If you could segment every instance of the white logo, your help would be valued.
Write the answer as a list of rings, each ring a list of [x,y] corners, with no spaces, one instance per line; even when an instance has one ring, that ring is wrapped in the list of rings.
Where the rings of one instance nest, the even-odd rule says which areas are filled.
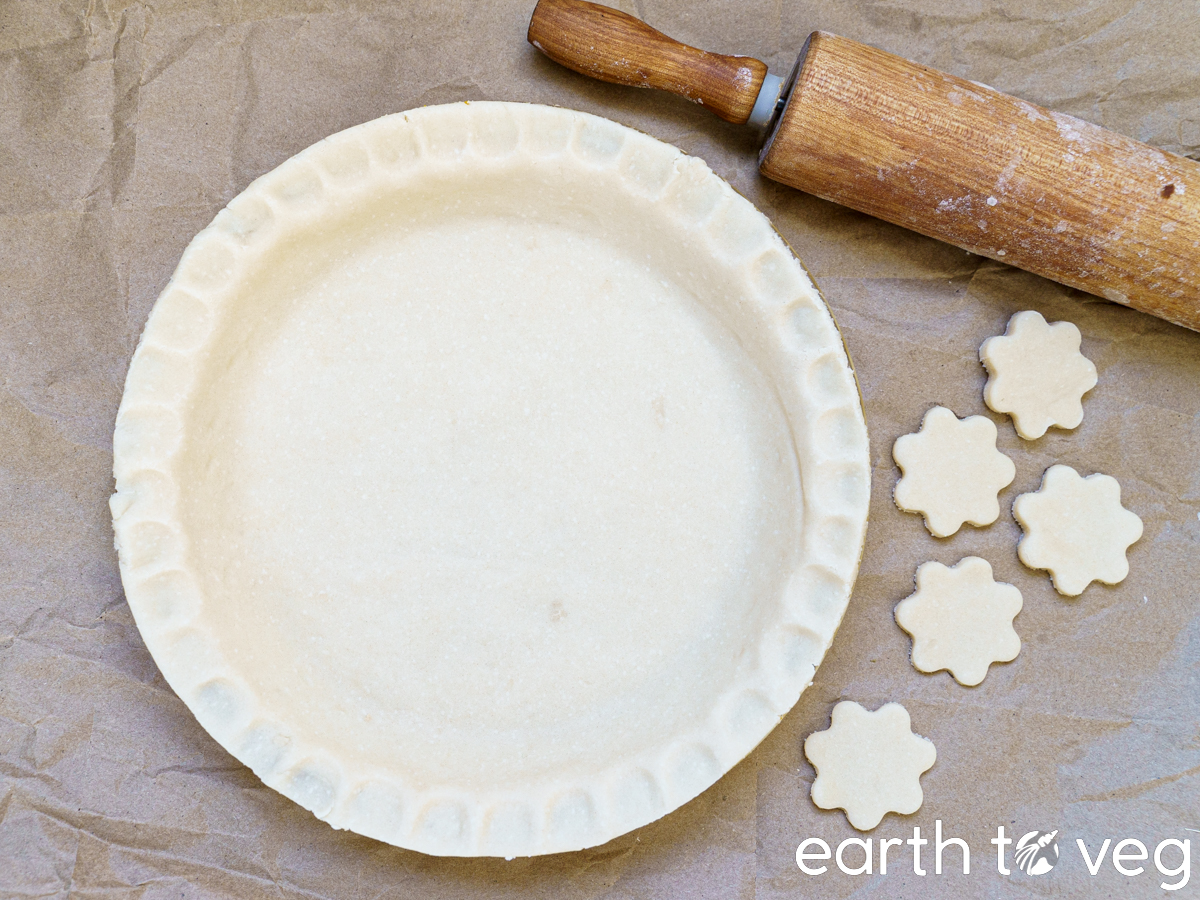
[[[1034,876],[1045,874],[1051,871],[1059,858],[1059,848],[1056,840],[1057,830],[1047,833],[1032,831],[1027,833],[1017,842],[1015,850],[1015,860],[1018,867],[1028,875]]]

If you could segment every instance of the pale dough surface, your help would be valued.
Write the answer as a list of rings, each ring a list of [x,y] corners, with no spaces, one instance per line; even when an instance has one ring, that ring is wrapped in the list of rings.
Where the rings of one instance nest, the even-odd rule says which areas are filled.
[[[449,855],[534,855],[595,845],[665,814],[709,786],[767,734],[810,682],[848,599],[863,541],[869,492],[865,423],[844,347],[818,293],[765,218],[698,161],[621,126],[578,113],[511,104],[470,103],[387,117],[327,139],[256,182],[196,238],[155,309],[131,368],[114,441],[118,491],[112,503],[125,588],[140,628],[165,675],[211,733],[267,782],[335,825],[425,852]]]
[[[873,712],[852,701],[841,701],[832,710],[830,729],[809,735],[804,744],[805,755],[818,772],[811,789],[812,801],[822,809],[843,808],[852,827],[866,832],[876,827],[888,812],[911,814],[920,808],[924,798],[919,779],[937,760],[933,742],[912,732],[910,715],[902,705],[891,701]]]
[[[683,293],[600,241],[557,227],[526,225],[516,241],[505,222],[474,219],[427,226],[403,241],[363,242],[356,256],[312,285],[274,332],[221,375],[204,409],[216,422],[189,447],[185,464],[195,467],[184,519],[204,568],[205,594],[239,664],[256,671],[259,690],[273,708],[300,719],[318,691],[350,699],[309,720],[323,743],[351,731],[363,765],[381,766],[399,754],[411,783],[428,787],[449,779],[475,790],[545,773],[593,770],[615,752],[632,754],[691,727],[736,675],[794,558],[800,512],[798,476],[785,422],[765,380],[727,334]],[[636,730],[606,734],[621,719],[640,722]],[[400,698],[389,673],[405,672]]]
[[[969,556],[950,568],[935,561],[923,563],[916,572],[916,591],[896,605],[895,620],[912,638],[912,663],[919,671],[930,673],[945,669],[961,684],[974,687],[983,681],[992,662],[1009,662],[1018,656],[1022,643],[1011,623],[1023,606],[1023,597],[1014,585],[995,582],[990,564],[982,558]]]
[[[979,355],[989,374],[984,393],[985,402],[992,411],[1010,414],[1018,434],[1027,441],[1039,438],[1052,426],[1069,430],[1078,427],[1083,417],[1082,396],[1097,384],[1097,372],[1093,363],[1080,353],[1081,335],[1075,324],[1066,321],[1049,324],[1037,311],[1022,311],[1011,316],[1004,335],[989,338],[981,345]]]
[[[947,407],[935,406],[925,414],[919,432],[898,437],[893,446],[893,458],[903,473],[894,490],[894,499],[900,510],[922,513],[927,529],[936,537],[952,536],[965,523],[980,526],[991,524],[999,517],[998,492],[1011,483],[1015,476],[1015,465],[996,448],[997,429],[990,420],[979,415],[959,420]]]
[[[1029,568],[1049,570],[1056,591],[1067,596],[1078,596],[1093,580],[1116,585],[1128,575],[1127,549],[1143,535],[1141,518],[1121,505],[1119,482],[1113,477],[1098,473],[1083,478],[1070,466],[1054,465],[1047,470],[1038,491],[1020,495],[1014,503],[1013,512],[1024,533],[1018,545],[1018,556]]]

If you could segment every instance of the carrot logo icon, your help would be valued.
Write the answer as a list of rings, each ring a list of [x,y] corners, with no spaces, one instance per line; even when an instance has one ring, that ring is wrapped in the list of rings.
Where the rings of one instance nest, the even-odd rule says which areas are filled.
[[[1055,839],[1058,831],[1046,832],[1032,831],[1025,834],[1017,843],[1015,849],[1015,860],[1018,867],[1028,875],[1041,875],[1051,871],[1059,857],[1059,848]]]

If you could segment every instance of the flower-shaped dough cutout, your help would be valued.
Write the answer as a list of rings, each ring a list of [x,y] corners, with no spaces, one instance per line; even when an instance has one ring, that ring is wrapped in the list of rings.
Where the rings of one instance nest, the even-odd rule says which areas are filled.
[[[1055,465],[1047,469],[1039,491],[1020,495],[1013,504],[1013,512],[1024,533],[1018,545],[1018,556],[1027,567],[1049,571],[1056,591],[1067,596],[1078,596],[1093,580],[1116,585],[1128,575],[1126,551],[1144,533],[1141,518],[1121,505],[1119,482],[1110,476],[1097,473],[1084,478],[1068,465]]]
[[[1080,352],[1081,334],[1074,324],[1065,321],[1049,324],[1037,311],[1021,311],[1011,317],[1004,335],[989,338],[980,346],[980,360],[990,374],[983,393],[987,406],[995,412],[1010,414],[1018,435],[1027,440],[1039,439],[1052,425],[1069,430],[1078,427],[1083,417],[1082,396],[1098,383],[1095,365]]]
[[[947,537],[957,532],[964,522],[979,526],[991,525],[999,516],[998,492],[1013,481],[1015,474],[1014,462],[996,449],[997,428],[992,421],[982,416],[973,416],[960,420],[947,407],[935,406],[926,413],[919,432],[898,437],[893,447],[893,458],[903,473],[894,490],[894,499],[900,510],[922,513],[928,530],[936,537]]]
[[[951,568],[934,561],[923,563],[916,572],[917,591],[896,605],[895,620],[913,639],[912,662],[915,668],[926,673],[947,669],[961,685],[974,686],[982,683],[992,662],[1007,662],[1017,658],[1022,642],[1011,624],[1023,605],[1022,595],[1014,585],[994,581],[990,564],[981,558],[970,555]]]
[[[861,831],[873,830],[888,812],[911,814],[918,810],[924,800],[919,777],[937,761],[933,742],[912,733],[909,713],[899,704],[891,701],[872,713],[853,701],[841,701],[833,708],[830,729],[809,735],[804,744],[805,754],[818,772],[810,791],[813,802],[821,809],[843,808],[853,827]]]

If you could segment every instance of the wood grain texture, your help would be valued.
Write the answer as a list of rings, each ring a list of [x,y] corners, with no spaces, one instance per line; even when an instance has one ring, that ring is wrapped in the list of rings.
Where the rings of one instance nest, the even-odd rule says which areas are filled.
[[[820,32],[812,34],[798,64],[791,96],[759,160],[763,175],[845,206],[1200,331],[1200,164],[1078,120],[838,36]]]
[[[619,11],[582,0],[539,0],[528,28],[528,41],[555,61],[575,71],[610,83],[666,90],[702,104],[723,119],[740,125],[748,121],[767,71],[766,65],[757,59],[711,53],[679,43],[633,17]]]

